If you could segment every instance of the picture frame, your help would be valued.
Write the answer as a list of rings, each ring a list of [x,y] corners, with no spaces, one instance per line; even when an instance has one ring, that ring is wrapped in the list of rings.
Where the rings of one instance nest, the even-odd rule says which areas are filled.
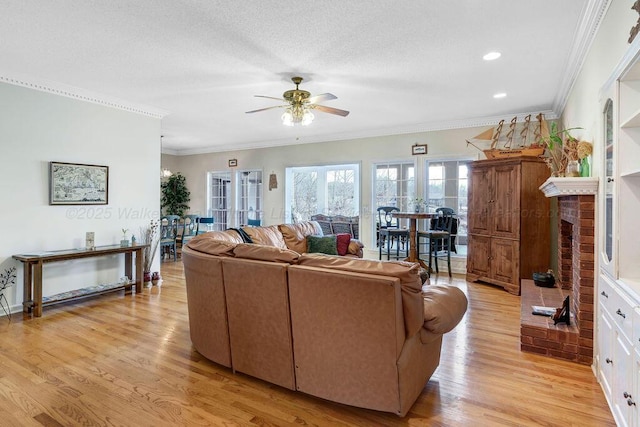
[[[109,167],[100,165],[68,163],[51,161],[49,164],[49,205],[104,205],[108,204]]]
[[[414,144],[412,147],[412,155],[422,155],[427,154],[427,144]]]
[[[237,159],[229,159],[228,164],[229,167],[236,167],[237,165]]]

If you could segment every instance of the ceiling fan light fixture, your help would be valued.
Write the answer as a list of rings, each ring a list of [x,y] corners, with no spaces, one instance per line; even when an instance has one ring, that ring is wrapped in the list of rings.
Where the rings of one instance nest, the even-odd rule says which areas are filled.
[[[294,126],[294,120],[292,112],[290,108],[287,108],[283,114],[282,114],[281,118],[283,125],[288,126]]]
[[[305,107],[300,104],[294,104],[292,107],[286,108],[285,112],[282,114],[281,118],[283,125],[288,126],[293,126],[299,124],[303,126],[307,126],[311,124],[314,120],[314,116],[310,109]]]
[[[307,126],[310,125],[313,121],[314,120],[314,116],[309,109],[305,109],[303,115],[301,122],[302,127],[303,126]]]
[[[277,108],[285,108],[284,112],[281,116],[282,123],[286,126],[294,126],[298,124],[303,126],[307,126],[311,124],[315,117],[311,110],[316,109],[322,112],[346,117],[349,113],[349,111],[339,109],[318,104],[318,102],[332,100],[338,98],[330,93],[324,93],[319,95],[311,96],[310,92],[299,89],[299,84],[304,80],[300,77],[292,77],[292,81],[297,87],[292,90],[288,90],[283,93],[282,99],[269,96],[259,95],[254,96],[259,97],[280,100],[286,104],[248,111],[245,113],[249,114]]]

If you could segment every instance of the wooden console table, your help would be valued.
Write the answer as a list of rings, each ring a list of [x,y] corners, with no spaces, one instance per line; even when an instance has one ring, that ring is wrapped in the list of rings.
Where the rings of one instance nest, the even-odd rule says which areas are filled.
[[[42,268],[44,263],[63,261],[84,258],[121,254],[125,254],[125,275],[133,280],[133,252],[136,256],[135,271],[135,286],[137,294],[142,292],[143,264],[143,249],[150,245],[139,244],[125,247],[118,245],[99,246],[92,249],[85,248],[42,252],[30,254],[17,254],[12,257],[23,263],[24,274],[23,287],[23,312],[28,313],[32,311],[35,317],[41,317],[43,305],[50,305],[61,301],[53,299],[43,304],[42,289]],[[132,292],[132,282],[123,286],[126,295]]]

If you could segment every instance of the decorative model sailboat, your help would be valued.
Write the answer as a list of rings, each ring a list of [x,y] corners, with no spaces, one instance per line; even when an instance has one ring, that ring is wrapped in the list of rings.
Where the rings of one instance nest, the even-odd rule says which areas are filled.
[[[499,158],[522,156],[532,156],[536,157],[544,154],[545,146],[541,141],[542,138],[548,137],[549,133],[548,127],[543,114],[539,113],[536,117],[538,123],[534,131],[534,138],[532,143],[527,144],[531,115],[527,115],[524,119],[523,127],[520,132],[520,142],[518,146],[512,147],[517,121],[517,116],[510,121],[509,130],[506,135],[506,141],[501,148],[498,148],[498,144],[502,131],[505,120],[501,120],[495,129],[491,128],[472,138],[472,140],[487,141],[491,141],[490,149],[481,149],[467,139],[467,143],[484,152],[488,159]]]

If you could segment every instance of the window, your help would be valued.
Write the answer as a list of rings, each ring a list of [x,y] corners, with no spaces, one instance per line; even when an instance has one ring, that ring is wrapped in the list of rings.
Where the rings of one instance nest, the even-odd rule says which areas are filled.
[[[395,162],[393,163],[379,163],[374,165],[374,175],[373,179],[374,197],[374,216],[372,234],[377,247],[380,243],[378,233],[380,219],[377,213],[377,208],[384,206],[393,206],[398,207],[400,211],[407,211],[412,208],[411,201],[417,197],[415,183],[415,166],[413,162]],[[408,226],[408,224],[398,224],[404,226]]]
[[[207,208],[208,216],[214,217],[214,230],[224,230],[229,227],[229,214],[231,203],[231,172],[227,171],[209,172],[207,190],[208,195],[207,202]]]
[[[396,206],[402,211],[406,211],[410,209],[410,201],[418,196],[415,190],[415,166],[413,162],[402,162],[404,163],[382,164],[375,164],[374,186],[375,190],[375,208],[382,206]]]
[[[311,216],[317,214],[353,216],[359,215],[359,165],[354,164],[296,167],[286,168],[285,203],[285,208],[290,216],[292,222],[296,222],[310,220]]]
[[[207,209],[208,215],[214,218],[214,230],[224,230],[231,227],[237,227],[246,225],[249,219],[262,219],[262,170],[249,170],[247,171],[238,171],[233,174],[229,171],[214,171],[208,173],[207,202]]]
[[[458,226],[456,242],[457,246],[466,246],[467,240],[467,215],[468,165],[472,160],[448,160],[443,161],[426,161],[426,178],[427,208],[428,212],[433,212],[440,207],[448,207],[454,209],[458,218]],[[463,247],[462,250],[467,250]]]
[[[237,202],[236,209],[236,225],[241,226],[248,224],[248,219],[257,220],[262,220],[263,211],[262,210],[262,171],[258,170],[245,171],[237,172],[236,187],[236,198]]]

